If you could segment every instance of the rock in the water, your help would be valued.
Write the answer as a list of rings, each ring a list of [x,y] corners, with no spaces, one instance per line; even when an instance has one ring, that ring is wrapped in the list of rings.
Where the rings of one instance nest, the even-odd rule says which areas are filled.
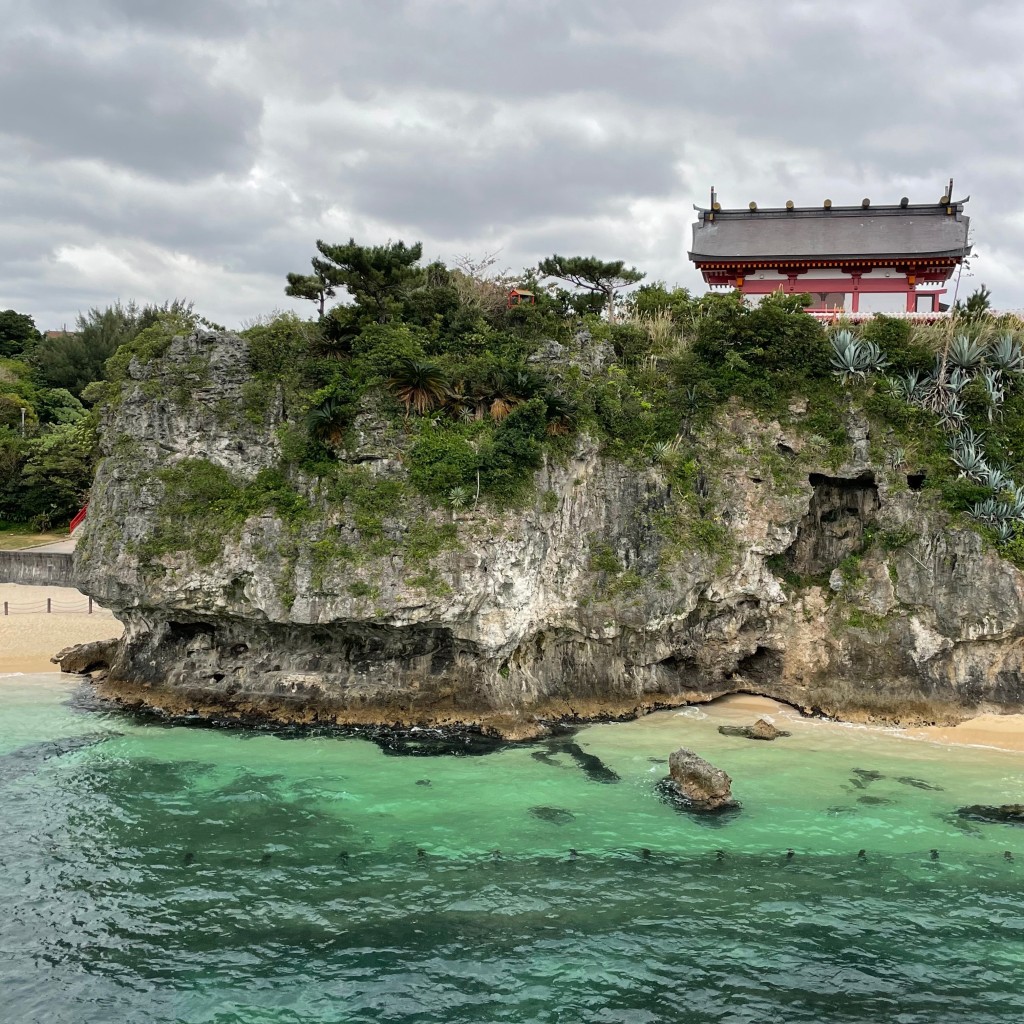
[[[53,663],[59,665],[62,673],[83,674],[100,669],[108,669],[120,645],[120,639],[106,639],[71,646],[63,649],[49,660]]]
[[[760,718],[749,728],[748,737],[752,739],[767,740],[774,740],[781,734],[780,730],[776,728],[772,722],[764,718]]]
[[[929,783],[925,781],[911,777],[900,777],[895,780],[901,784],[924,790],[937,791],[942,791],[943,787]]]
[[[993,823],[1002,823],[1018,825],[1024,825],[1024,804],[1007,804],[998,806],[980,805],[973,805],[960,808],[957,813],[964,818]]]
[[[575,815],[569,810],[562,808],[546,806],[537,806],[529,808],[529,811],[532,815],[544,821],[558,825],[562,825],[567,824],[575,820]]]
[[[731,780],[728,775],[691,751],[681,748],[671,754],[669,760],[670,776],[661,783],[659,787],[662,793],[674,802],[679,803],[689,811],[712,812],[730,809],[738,806],[731,793]]]
[[[769,719],[763,717],[750,726],[732,726],[724,725],[719,727],[719,732],[724,735],[742,736],[747,738],[761,740],[773,740],[779,737],[785,737],[791,735],[788,731],[778,729]]]

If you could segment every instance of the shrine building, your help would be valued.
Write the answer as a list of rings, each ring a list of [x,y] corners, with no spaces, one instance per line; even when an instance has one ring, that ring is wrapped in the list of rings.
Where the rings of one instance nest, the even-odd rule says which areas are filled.
[[[968,241],[969,218],[963,213],[966,200],[952,200],[952,183],[937,204],[912,204],[904,197],[897,205],[873,206],[867,198],[858,206],[835,207],[828,199],[818,208],[797,208],[791,200],[782,208],[760,209],[753,201],[747,209],[722,209],[713,189],[709,209],[698,207],[690,257],[709,286],[738,289],[752,302],[779,289],[788,294],[810,293],[812,300],[809,312],[823,314],[882,312],[939,313],[949,306],[940,300],[953,273],[971,250]]]

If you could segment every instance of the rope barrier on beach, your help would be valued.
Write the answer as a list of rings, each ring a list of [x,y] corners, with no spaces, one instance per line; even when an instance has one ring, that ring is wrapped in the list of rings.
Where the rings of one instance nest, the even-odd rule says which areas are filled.
[[[93,614],[95,610],[104,611],[91,597],[78,601],[69,601],[49,598],[21,603],[5,600],[2,604],[2,615],[6,616],[26,614]]]

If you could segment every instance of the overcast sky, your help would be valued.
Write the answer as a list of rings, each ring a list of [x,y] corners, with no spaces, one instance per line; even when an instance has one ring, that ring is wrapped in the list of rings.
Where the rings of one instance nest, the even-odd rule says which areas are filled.
[[[713,183],[724,206],[765,205],[874,202],[936,202],[951,175],[959,198],[969,193],[976,258],[962,291],[987,283],[999,308],[1024,308],[1024,6],[1015,0],[721,0],[715,4],[670,0],[505,0],[0,0],[0,307],[32,313],[41,329],[72,324],[78,311],[116,301],[189,297],[210,318],[231,326],[276,308],[313,309],[282,295],[285,273],[306,270],[316,241],[422,241],[430,259],[501,250],[500,265],[518,269],[554,252],[626,259],[655,278],[704,290],[686,259],[694,202],[705,203]]]

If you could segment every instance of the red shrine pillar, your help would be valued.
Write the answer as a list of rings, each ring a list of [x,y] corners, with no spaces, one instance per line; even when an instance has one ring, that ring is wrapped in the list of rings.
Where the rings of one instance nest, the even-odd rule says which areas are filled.
[[[861,273],[857,272],[851,272],[851,312],[855,313],[859,312],[859,299],[861,279]]]
[[[911,313],[916,311],[916,274],[908,272],[906,278],[907,282],[906,305],[906,312]]]

